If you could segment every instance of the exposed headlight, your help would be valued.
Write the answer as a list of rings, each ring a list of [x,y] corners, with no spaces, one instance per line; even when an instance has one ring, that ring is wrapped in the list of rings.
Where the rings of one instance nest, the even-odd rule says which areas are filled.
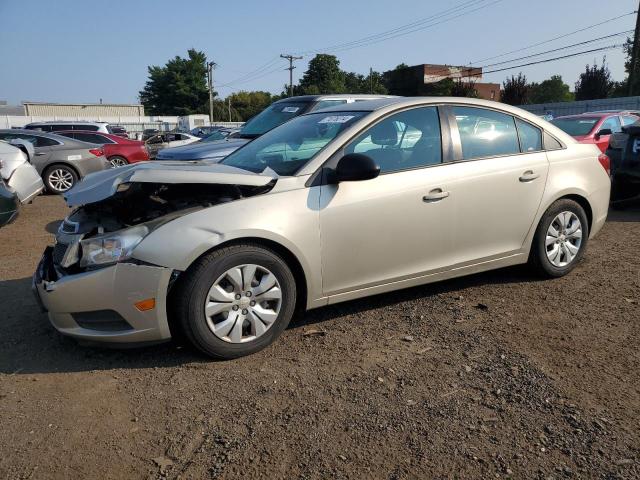
[[[144,238],[151,231],[148,227],[144,225],[137,226],[84,240],[80,242],[82,252],[82,256],[80,262],[80,267],[87,267],[111,264],[130,258],[133,250]]]

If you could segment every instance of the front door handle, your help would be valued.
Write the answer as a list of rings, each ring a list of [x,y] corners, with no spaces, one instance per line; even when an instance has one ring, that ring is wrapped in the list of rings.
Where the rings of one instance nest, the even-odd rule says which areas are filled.
[[[534,171],[530,170],[523,172],[522,176],[519,177],[519,181],[522,182],[530,182],[538,178],[539,174],[534,173]]]
[[[444,191],[440,188],[437,188],[430,191],[428,195],[423,196],[423,201],[426,203],[431,203],[435,202],[440,201],[449,196],[449,191]]]
[[[42,152],[38,152],[34,154],[37,156],[42,156],[46,154],[47,153]]]

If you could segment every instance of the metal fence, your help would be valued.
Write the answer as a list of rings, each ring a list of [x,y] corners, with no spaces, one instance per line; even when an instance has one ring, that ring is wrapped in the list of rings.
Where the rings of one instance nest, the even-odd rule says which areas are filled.
[[[631,97],[609,98],[604,99],[541,104],[524,105],[518,106],[521,108],[532,113],[539,115],[551,114],[555,117],[567,115],[606,110],[640,110],[640,96]]]

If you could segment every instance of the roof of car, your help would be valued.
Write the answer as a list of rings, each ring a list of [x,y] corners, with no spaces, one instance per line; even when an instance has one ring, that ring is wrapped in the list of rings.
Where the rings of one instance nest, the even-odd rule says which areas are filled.
[[[40,136],[48,138],[58,139],[59,135],[54,134],[50,132],[45,132],[37,130],[23,129],[0,129],[0,133],[15,133],[27,135],[31,135]],[[64,137],[67,138],[69,137]]]
[[[309,102],[326,99],[347,99],[352,98],[356,99],[360,98],[364,99],[381,98],[398,98],[393,96],[388,95],[370,94],[321,94],[317,95],[307,95],[288,97],[277,101],[276,103],[281,102]]]
[[[620,112],[586,112],[584,113],[576,114],[554,117],[553,121],[554,120],[562,119],[577,118],[600,118],[617,115]]]
[[[67,121],[68,120],[60,120],[58,121],[49,121],[31,122],[27,125],[43,125],[52,124],[56,125],[67,124],[79,124],[100,125],[107,125],[109,122],[97,121],[84,121],[74,120],[76,121],[71,120]]]

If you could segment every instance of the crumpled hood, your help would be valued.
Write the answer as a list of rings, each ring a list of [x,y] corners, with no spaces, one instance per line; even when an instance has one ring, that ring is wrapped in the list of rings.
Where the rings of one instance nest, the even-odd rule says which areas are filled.
[[[122,167],[101,171],[88,175],[64,195],[66,202],[69,206],[78,206],[96,202],[114,195],[121,184],[138,182],[147,183],[170,184],[222,184],[246,186],[265,186],[277,178],[277,174],[270,170],[266,173],[257,174],[230,166],[207,162],[171,162],[160,161],[156,162],[144,162]]]
[[[233,138],[223,140],[208,142],[197,142],[190,144],[177,147],[167,148],[160,150],[157,155],[157,160],[196,160],[212,158],[221,158],[225,157],[250,141],[249,139]]]

